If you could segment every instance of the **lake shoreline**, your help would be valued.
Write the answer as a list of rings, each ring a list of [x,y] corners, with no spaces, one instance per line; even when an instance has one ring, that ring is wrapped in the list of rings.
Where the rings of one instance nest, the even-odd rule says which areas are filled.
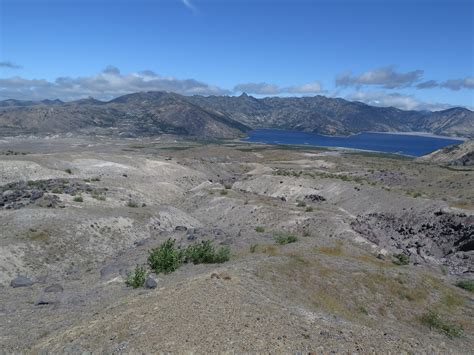
[[[240,142],[298,146],[348,149],[356,151],[386,153],[409,157],[417,157],[428,154],[445,146],[462,143],[465,139],[439,136],[424,132],[398,132],[394,133],[390,132],[364,132],[348,136],[330,136],[307,132],[276,129],[259,129],[248,132],[247,138],[240,139]]]

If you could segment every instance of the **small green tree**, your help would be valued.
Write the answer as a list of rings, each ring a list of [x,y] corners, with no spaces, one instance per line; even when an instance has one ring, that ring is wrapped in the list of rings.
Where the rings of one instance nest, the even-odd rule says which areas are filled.
[[[137,265],[134,271],[134,272],[129,274],[126,280],[126,285],[130,287],[137,288],[141,287],[144,284],[147,274],[146,268],[143,266]]]
[[[148,263],[151,269],[153,269],[157,274],[162,273],[169,273],[174,271],[180,267],[183,261],[184,254],[181,249],[175,247],[175,240],[170,238],[164,243],[157,248],[152,249],[148,257]]]

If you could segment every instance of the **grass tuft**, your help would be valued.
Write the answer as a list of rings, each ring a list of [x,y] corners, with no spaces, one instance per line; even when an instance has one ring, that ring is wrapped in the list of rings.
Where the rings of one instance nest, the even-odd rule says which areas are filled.
[[[452,337],[458,337],[462,336],[463,332],[463,326],[459,325],[447,322],[448,321],[443,320],[439,314],[435,312],[430,310],[428,313],[424,314],[421,318],[421,322],[432,329],[436,329],[444,332],[447,336]]]

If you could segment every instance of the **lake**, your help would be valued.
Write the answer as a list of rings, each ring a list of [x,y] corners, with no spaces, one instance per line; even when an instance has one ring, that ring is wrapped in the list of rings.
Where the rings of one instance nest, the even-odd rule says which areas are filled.
[[[269,129],[259,129],[248,132],[248,137],[243,139],[243,141],[271,144],[302,145],[306,145],[326,147],[339,147],[380,152],[391,153],[413,156],[421,156],[451,144],[461,143],[463,140],[452,138],[423,135],[378,133],[367,132],[345,137],[346,136],[328,136],[311,133],[296,131]]]

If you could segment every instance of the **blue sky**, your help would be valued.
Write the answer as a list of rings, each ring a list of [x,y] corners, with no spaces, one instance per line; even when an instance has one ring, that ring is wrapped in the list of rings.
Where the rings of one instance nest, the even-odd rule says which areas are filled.
[[[104,99],[139,90],[165,90],[188,94],[221,94],[238,95],[242,90],[257,96],[282,95],[323,95],[347,98],[383,106],[391,105],[405,109],[439,109],[455,105],[474,107],[474,0],[334,0],[330,1],[272,0],[0,0],[0,98],[39,99],[48,97],[69,100],[90,95]]]

